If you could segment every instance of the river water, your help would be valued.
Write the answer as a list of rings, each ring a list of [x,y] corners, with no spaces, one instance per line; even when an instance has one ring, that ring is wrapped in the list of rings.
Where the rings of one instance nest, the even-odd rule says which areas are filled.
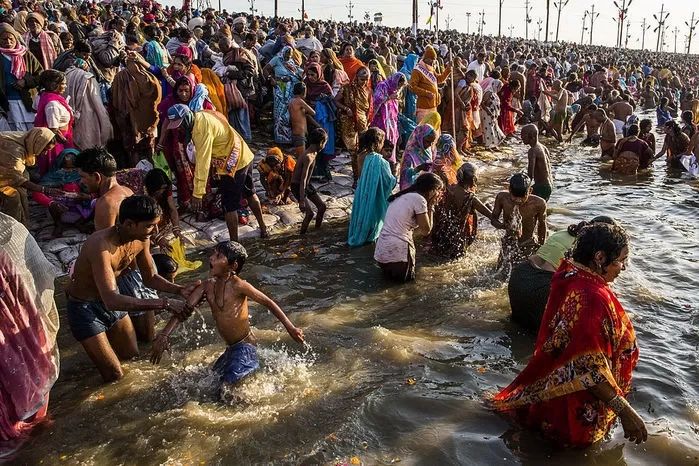
[[[571,145],[552,149],[556,186],[550,206],[549,223],[554,230],[603,213],[617,218],[633,237],[630,265],[613,286],[636,326],[641,353],[630,402],[647,422],[650,440],[641,447],[625,443],[619,425],[608,442],[584,451],[555,451],[532,434],[519,431],[484,407],[483,396],[509,383],[532,354],[534,338],[510,322],[506,284],[495,275],[500,235],[486,225],[464,259],[447,264],[434,261],[418,248],[418,281],[404,286],[387,286],[372,260],[373,247],[350,250],[344,245],[345,224],[303,238],[290,234],[249,245],[250,258],[242,275],[279,302],[306,334],[309,347],[294,344],[272,316],[255,304],[251,308],[263,369],[239,386],[243,403],[231,407],[216,401],[215,379],[208,369],[225,347],[216,334],[210,312],[204,308],[173,336],[173,350],[156,368],[145,357],[127,364],[124,380],[104,387],[81,348],[70,336],[65,319],[59,337],[63,370],[51,396],[52,425],[43,428],[18,457],[18,463],[123,464],[357,464],[492,465],[496,464],[645,465],[699,464],[699,380],[697,367],[699,264],[699,183],[668,172],[659,161],[652,175],[623,179],[611,175],[596,159],[599,151]],[[515,168],[525,168],[524,148],[518,146],[483,163],[480,198],[490,203]]]

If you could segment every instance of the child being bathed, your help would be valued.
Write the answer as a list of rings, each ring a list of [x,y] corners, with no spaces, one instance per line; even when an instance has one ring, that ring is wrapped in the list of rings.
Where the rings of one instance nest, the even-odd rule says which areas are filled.
[[[226,393],[225,389],[236,384],[259,368],[255,339],[249,323],[248,308],[248,298],[268,308],[284,326],[293,339],[299,343],[304,343],[303,331],[294,326],[279,306],[271,299],[239,276],[247,256],[247,252],[241,244],[231,241],[224,241],[215,246],[210,257],[210,277],[194,290],[188,300],[189,306],[196,306],[205,298],[209,304],[219,333],[228,346],[225,351],[214,364],[213,369],[221,376],[222,388],[221,394]],[[169,346],[168,337],[180,322],[176,319],[171,319],[154,341],[151,360],[155,364],[159,363],[163,353]]]

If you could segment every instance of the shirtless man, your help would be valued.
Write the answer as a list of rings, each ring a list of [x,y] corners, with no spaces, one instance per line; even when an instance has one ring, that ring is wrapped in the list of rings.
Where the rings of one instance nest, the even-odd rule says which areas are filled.
[[[561,80],[555,80],[552,84],[552,90],[543,90],[542,92],[552,98],[553,115],[551,121],[547,126],[552,131],[554,136],[559,142],[563,141],[561,136],[563,131],[563,125],[567,112],[569,101],[569,92],[563,88]]]
[[[300,82],[295,84],[293,89],[294,95],[288,105],[290,116],[292,135],[292,143],[296,157],[298,158],[304,153],[306,144],[306,138],[308,133],[307,126],[307,117],[315,117],[315,111],[305,102],[306,90],[305,84]]]
[[[532,189],[532,193],[548,202],[553,188],[553,183],[551,174],[550,157],[548,149],[539,142],[537,125],[529,124],[522,127],[521,136],[523,143],[530,146],[528,153],[528,175],[534,182]]]
[[[95,231],[101,230],[112,227],[116,224],[120,205],[124,199],[134,194],[132,190],[119,184],[114,175],[116,171],[116,163],[113,157],[102,147],[96,147],[81,152],[76,158],[76,164],[79,168],[82,183],[86,186],[90,193],[98,193],[99,197],[96,202],[94,215]],[[117,282],[119,292],[123,295],[143,299],[154,299],[158,297],[156,292],[144,286],[141,275],[135,263],[130,265],[120,276]],[[154,336],[155,315],[154,311],[134,312],[129,316],[135,329],[138,341],[147,343],[153,340]]]
[[[172,283],[157,275],[150,251],[150,238],[160,219],[161,211],[156,201],[146,196],[132,196],[122,202],[118,212],[119,218],[118,225],[95,232],[83,244],[67,289],[67,315],[72,335],[80,342],[106,382],[118,380],[123,376],[120,359],[129,359],[138,355],[136,335],[128,313],[164,309],[181,318],[186,318],[191,312],[182,300],[156,299],[140,299],[122,295],[117,290],[116,278],[135,260],[143,276],[144,283],[151,288],[164,292],[188,297],[191,289]]]
[[[572,142],[572,137],[584,126],[586,130],[586,137],[581,144],[585,146],[596,147],[599,143],[600,136],[599,133],[599,124],[594,117],[594,115],[598,108],[595,104],[591,104],[580,113],[584,113],[582,117],[574,128],[569,137],[568,142]]]
[[[612,160],[614,153],[614,149],[616,145],[616,128],[613,122],[607,116],[606,111],[599,109],[593,113],[593,118],[599,125],[601,156],[601,160]]]
[[[627,121],[628,117],[632,115],[634,111],[634,107],[628,102],[629,98],[625,93],[622,97],[623,100],[615,103],[609,106],[608,110],[615,120],[614,123],[617,130],[617,134],[623,134],[623,128]]]
[[[650,110],[656,108],[659,102],[660,97],[658,95],[653,89],[650,84],[647,84],[641,96],[642,105],[645,110]]]
[[[110,153],[103,147],[96,147],[82,151],[76,156],[75,163],[81,178],[81,182],[90,193],[95,193],[99,195],[95,205],[94,221],[95,232],[115,225],[121,202],[126,198],[134,194],[132,190],[119,184],[115,176],[117,169],[116,161]]]
[[[506,232],[503,242],[503,249],[501,258],[514,262],[530,255],[545,241],[547,235],[546,218],[546,200],[530,193],[530,180],[525,174],[517,173],[510,178],[508,191],[502,191],[496,195],[491,223],[496,228],[502,228],[503,224]],[[498,221],[502,213],[503,218],[502,225]],[[534,236],[535,230],[537,235],[536,240]]]
[[[304,335],[302,330],[294,326],[279,306],[269,297],[239,276],[248,256],[243,246],[237,242],[227,241],[215,245],[209,260],[211,277],[194,290],[188,300],[189,305],[194,306],[204,299],[209,303],[219,334],[228,347],[214,364],[213,369],[219,374],[221,381],[220,395],[225,399],[230,389],[259,368],[256,346],[257,342],[251,328],[249,320],[248,298],[264,306],[282,323],[289,334],[297,343],[304,344]],[[173,316],[154,342],[151,360],[154,364],[159,363],[163,352],[169,347],[168,337],[182,319]]]

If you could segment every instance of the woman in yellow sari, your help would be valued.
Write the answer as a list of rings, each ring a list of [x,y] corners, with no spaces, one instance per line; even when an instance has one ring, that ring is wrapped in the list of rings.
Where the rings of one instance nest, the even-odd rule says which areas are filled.
[[[350,150],[354,180],[356,185],[359,172],[358,167],[357,152],[358,136],[367,130],[372,117],[373,109],[373,95],[369,84],[370,74],[368,67],[361,67],[357,72],[354,79],[350,85],[343,87],[341,91],[336,98],[339,113],[340,133],[346,148]]]

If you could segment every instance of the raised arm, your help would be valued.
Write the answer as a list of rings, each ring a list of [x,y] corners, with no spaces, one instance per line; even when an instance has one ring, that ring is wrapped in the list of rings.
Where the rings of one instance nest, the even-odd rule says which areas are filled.
[[[300,328],[295,327],[283,311],[273,300],[250,284],[243,280],[239,288],[241,292],[250,299],[266,307],[284,326],[292,338],[299,343],[304,343],[304,338],[303,332]]]

